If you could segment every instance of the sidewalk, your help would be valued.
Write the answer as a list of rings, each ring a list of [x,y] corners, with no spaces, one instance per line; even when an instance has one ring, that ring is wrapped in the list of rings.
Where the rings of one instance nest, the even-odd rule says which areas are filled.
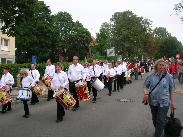
[[[176,86],[176,93],[178,94],[182,94],[183,96],[183,84],[179,84],[179,82],[176,78],[175,82]]]

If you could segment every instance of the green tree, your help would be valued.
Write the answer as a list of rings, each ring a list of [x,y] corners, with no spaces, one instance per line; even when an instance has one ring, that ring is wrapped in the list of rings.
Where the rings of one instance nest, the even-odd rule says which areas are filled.
[[[178,53],[183,55],[183,47],[181,43],[181,42],[178,41],[176,37],[168,36],[170,37],[167,37],[163,39],[162,39],[158,53],[159,53],[159,57],[161,57],[165,56],[170,58],[171,57],[176,57],[174,56]]]
[[[4,23],[1,29],[4,32],[2,33],[7,33],[9,35],[14,36],[15,34],[15,24],[18,25],[26,20],[30,20],[28,19],[33,16],[35,11],[34,11],[35,9],[34,8],[37,3],[38,0],[0,0],[0,18]]]
[[[123,12],[115,12],[111,19],[112,29],[112,45],[116,47],[117,51],[119,51],[122,55],[123,57],[127,56],[126,57],[140,56],[143,55],[144,51],[144,47],[146,43],[147,39],[148,36],[151,31],[151,22],[150,20],[139,17],[132,12],[130,11],[127,11]]]
[[[34,53],[38,58],[38,62],[44,62],[47,57],[51,55],[54,57],[53,55],[55,54],[55,49],[57,45],[57,38],[58,34],[56,29],[54,28],[53,24],[53,17],[51,16],[51,12],[48,6],[47,6],[42,2],[37,2],[34,6],[34,15],[27,20],[25,20],[15,26],[16,46],[17,50],[16,51],[16,62],[19,63],[31,62],[31,57]]]
[[[61,49],[61,53],[68,57],[70,59],[75,55],[79,56],[82,59],[84,59],[89,49],[88,48],[89,44],[91,41],[91,35],[89,31],[78,21],[74,22],[71,15],[69,13],[65,12],[60,12],[54,16],[55,27],[59,30],[59,36],[58,40],[59,42],[59,46],[57,46]]]
[[[153,31],[154,37],[159,38],[157,39],[161,39],[171,36],[171,34],[165,29],[167,28],[161,27],[156,27]]]
[[[106,22],[101,25],[99,33],[97,33],[97,40],[96,38],[97,42],[97,46],[96,44],[94,48],[96,54],[96,51],[98,55],[99,54],[103,56],[106,56],[106,51],[111,45],[111,35],[110,24]]]

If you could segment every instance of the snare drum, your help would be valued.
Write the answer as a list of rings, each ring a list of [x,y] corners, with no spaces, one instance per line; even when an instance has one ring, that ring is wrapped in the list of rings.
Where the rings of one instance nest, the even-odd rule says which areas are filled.
[[[37,85],[32,88],[32,92],[33,92],[37,95],[41,95],[43,90],[43,88],[39,85]]]
[[[76,103],[76,100],[68,93],[69,92],[65,90],[67,89],[64,89],[62,90],[57,93],[56,93],[55,97],[56,101],[62,105],[65,109],[69,109],[73,107]]]
[[[30,89],[28,88],[22,88],[18,89],[18,94],[16,98],[17,100],[21,100],[22,101],[27,100],[27,102],[30,98]]]

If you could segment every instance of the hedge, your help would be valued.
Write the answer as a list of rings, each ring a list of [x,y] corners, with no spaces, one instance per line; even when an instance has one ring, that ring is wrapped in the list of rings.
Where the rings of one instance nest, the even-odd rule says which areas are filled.
[[[10,68],[10,72],[13,76],[15,80],[15,84],[16,82],[16,78],[21,68],[30,68],[30,63],[25,63],[27,64],[0,64],[0,78],[3,74],[2,75],[3,71],[3,67],[8,67]],[[43,76],[45,71],[46,65],[47,64],[37,64],[36,66],[36,70],[37,68],[41,76]],[[63,62],[62,64],[63,66],[63,70],[66,71],[67,71],[68,68],[71,63],[67,62]]]

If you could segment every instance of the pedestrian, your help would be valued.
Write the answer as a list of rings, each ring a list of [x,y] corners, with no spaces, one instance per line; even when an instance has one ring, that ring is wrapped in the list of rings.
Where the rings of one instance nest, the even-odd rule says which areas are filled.
[[[51,86],[52,90],[53,90],[57,93],[55,95],[54,93],[54,97],[58,92],[59,94],[60,90],[67,89],[67,86],[69,83],[67,74],[61,69],[63,68],[61,64],[62,63],[57,62],[59,63],[56,63],[55,67],[56,71],[53,76],[53,78],[51,82]],[[57,123],[62,121],[64,116],[65,116],[65,111],[63,106],[57,101],[56,100],[57,104],[57,119],[56,121]]]
[[[166,120],[167,113],[170,107],[172,111],[174,107],[174,98],[175,86],[172,75],[166,72],[166,67],[165,69],[166,64],[165,64],[164,60],[160,59],[158,60],[157,60],[154,66],[154,72],[147,77],[144,83],[144,102],[149,103],[151,111],[153,123],[155,128],[155,132],[154,137],[163,137],[163,133]]]
[[[3,69],[3,73],[2,77],[0,81],[1,84],[0,84],[2,88],[4,88],[6,93],[10,95],[12,88],[13,83],[14,85],[14,80],[13,76],[9,73],[9,68],[8,67],[4,67]],[[8,102],[2,106],[2,113],[6,113],[7,111],[11,111],[12,110],[11,105],[11,101]]]

